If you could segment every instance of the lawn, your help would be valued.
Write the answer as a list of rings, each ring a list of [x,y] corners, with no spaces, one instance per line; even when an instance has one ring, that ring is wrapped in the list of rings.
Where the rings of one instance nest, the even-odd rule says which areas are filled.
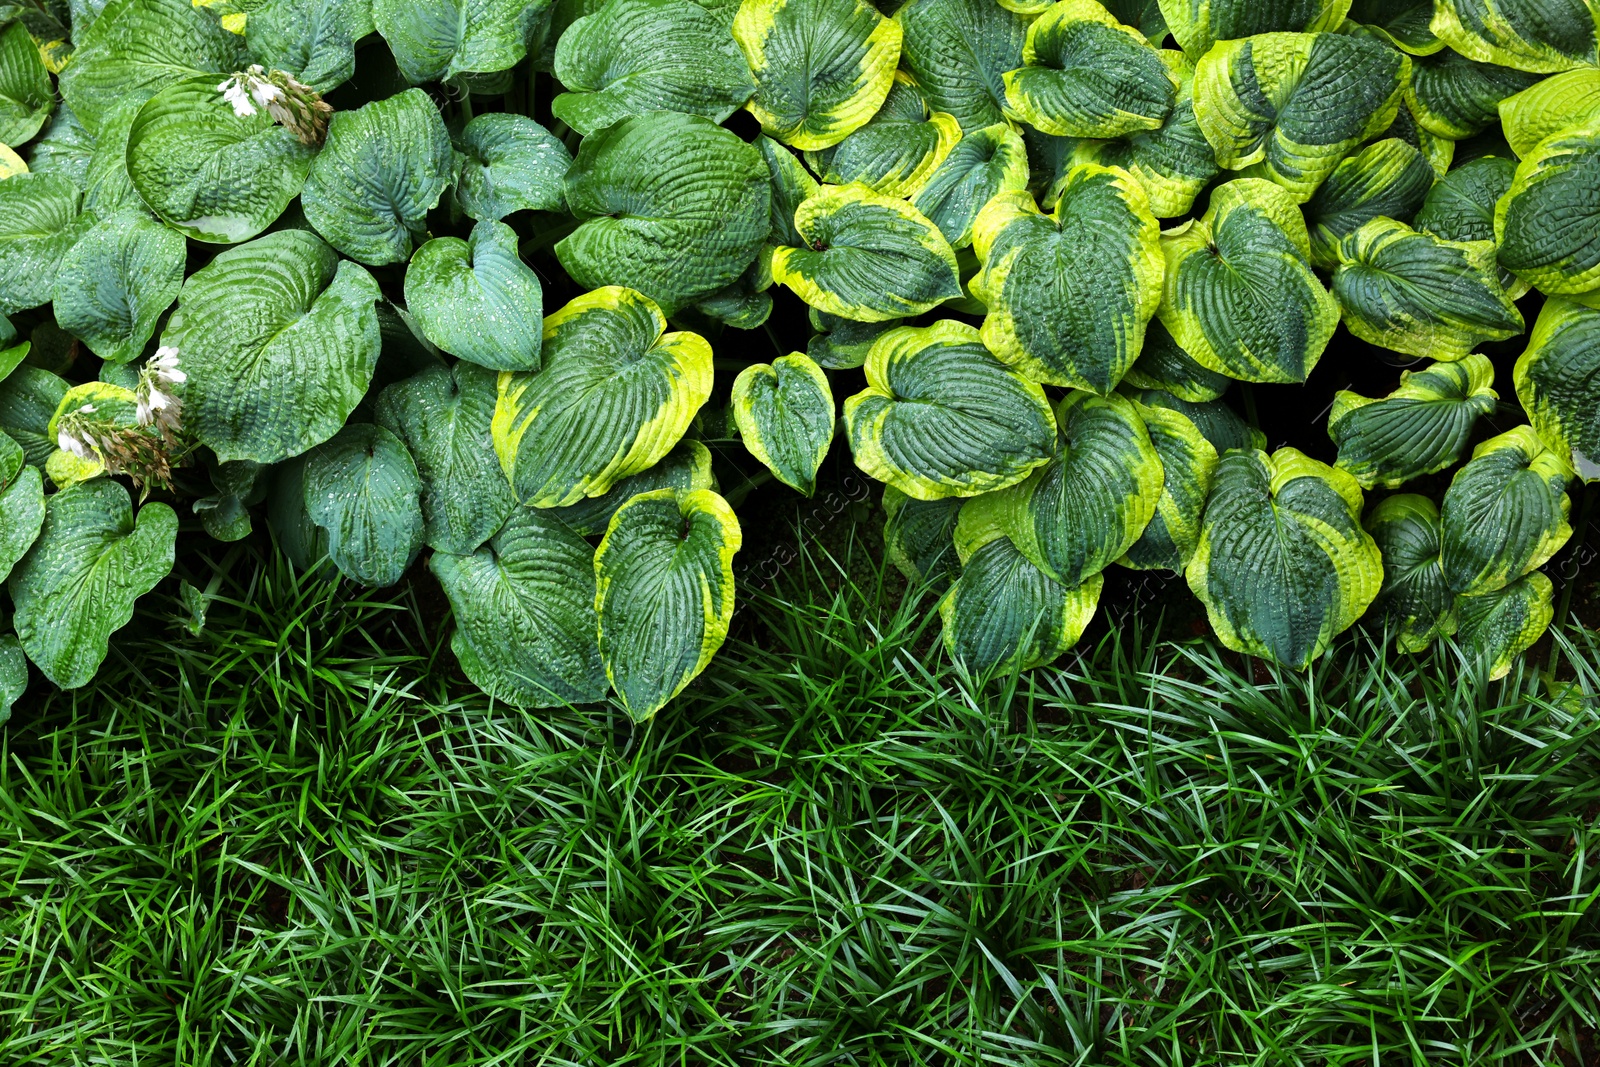
[[[824,553],[813,541],[739,612],[730,644],[685,696],[643,727],[611,709],[532,713],[494,704],[459,679],[429,578],[374,594],[306,575],[251,547],[183,563],[196,591],[211,591],[203,628],[174,586],[146,598],[93,685],[70,694],[37,687],[0,735],[0,1063],[153,1065],[824,1064],[1348,1064],[1594,1064],[1600,997],[1600,711],[1577,690],[1548,692],[1532,662],[1493,684],[1471,677],[1451,655],[1399,656],[1356,634],[1303,675],[1248,665],[1180,626],[1165,640],[1150,611],[1115,619],[1051,669],[980,683],[948,667],[929,606],[843,524]],[[1570,629],[1556,643],[1557,673],[1600,692],[1595,635]]]

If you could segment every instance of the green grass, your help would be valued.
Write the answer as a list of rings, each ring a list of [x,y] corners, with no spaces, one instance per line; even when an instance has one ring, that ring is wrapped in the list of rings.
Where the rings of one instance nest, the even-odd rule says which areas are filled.
[[[926,606],[882,594],[897,583],[861,559],[801,561],[741,615],[736,638],[686,697],[642,729],[612,711],[526,712],[493,705],[458,682],[427,587],[361,596],[248,555],[232,560],[199,637],[176,623],[177,598],[152,596],[91,688],[25,702],[0,739],[0,1064],[582,1065],[1199,1064],[1594,1064],[1600,1002],[1600,715],[1591,696],[1549,703],[1532,671],[1488,684],[1449,661],[1398,657],[1354,636],[1303,678],[1245,665],[1203,642],[1167,643],[1131,622],[1049,670],[975,687],[946,666]],[[1600,692],[1593,638],[1559,656],[1589,694]]]

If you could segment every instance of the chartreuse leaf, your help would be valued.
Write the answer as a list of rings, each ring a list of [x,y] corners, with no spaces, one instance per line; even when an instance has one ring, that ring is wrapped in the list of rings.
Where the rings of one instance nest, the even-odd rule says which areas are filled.
[[[1570,503],[1564,490],[1573,473],[1561,456],[1545,447],[1531,426],[1518,426],[1476,446],[1471,459],[1454,477],[1442,503],[1442,565],[1447,584],[1453,593],[1472,596],[1495,591],[1542,565],[1570,538],[1572,531],[1568,521]]]
[[[178,349],[187,378],[184,397],[186,423],[222,462],[245,459],[266,464],[295,456],[333,436],[361,400],[376,368],[381,339],[374,305],[381,293],[368,271],[339,257],[313,233],[285,229],[224,251],[186,280],[160,342]]]
[[[894,20],[903,28],[902,62],[915,79],[933,111],[951,114],[968,133],[999,124],[1005,119],[1005,73],[1022,67],[1022,51],[1029,20],[989,0],[911,0],[894,13]]]
[[[1397,488],[1409,480],[1451,467],[1459,458],[1479,418],[1493,413],[1498,395],[1492,388],[1494,369],[1487,357],[1476,353],[1455,362],[1433,364],[1422,370],[1402,373],[1400,387],[1382,399],[1371,399],[1343,389],[1336,394],[1329,418],[1329,435],[1339,448],[1337,466],[1350,472],[1364,488]]]
[[[1508,674],[1517,656],[1533,645],[1547,629],[1554,617],[1553,582],[1543,573],[1534,571],[1494,592],[1473,596],[1459,596],[1454,607],[1459,621],[1459,640],[1471,659],[1486,666],[1490,680],[1496,680]]]
[[[1198,547],[1185,572],[1189,586],[1205,605],[1212,628],[1227,647],[1300,670],[1323,653],[1334,638],[1359,618],[1380,591],[1384,571],[1378,546],[1358,522],[1363,501],[1360,488],[1348,473],[1326,466],[1288,447],[1270,454],[1257,450],[1231,452],[1221,457],[1204,517]]]
[[[877,194],[863,184],[821,187],[796,210],[794,226],[807,244],[800,246],[781,246],[773,252],[772,272],[775,282],[788,286],[814,308],[852,320],[874,322],[920,314],[961,293],[956,257],[948,242],[932,223],[904,201]]]
[[[1170,31],[1186,54],[1196,57],[1203,55],[1217,42],[1228,41],[1281,31],[1312,32],[1338,29],[1351,5],[1349,0],[1160,0],[1160,8]]]
[[[1333,276],[1333,290],[1343,310],[1343,321],[1353,335],[1370,343],[1408,354],[1450,360],[1461,358],[1480,344],[1512,337],[1524,330],[1523,316],[1499,284],[1493,242],[1449,242],[1391,219],[1379,217],[1366,223],[1339,243],[1339,265]]]
[[[1503,99],[1529,87],[1540,79],[1539,75],[1469,59],[1452,50],[1446,49],[1436,55],[1413,60],[1411,78],[1405,90],[1407,104],[1418,124],[1436,136],[1450,140],[1460,140],[1473,136],[1499,121],[1498,105]]]
[[[615,513],[594,557],[597,590],[594,605],[599,617],[599,645],[606,675],[628,714],[637,722],[650,718],[703,670],[725,639],[734,607],[733,555],[740,549],[742,537],[738,519],[725,501],[712,490],[663,489],[634,496]]]
[[[618,481],[602,495],[584,499],[551,512],[576,533],[586,537],[603,535],[614,512],[635,495],[665,488],[682,490],[717,489],[717,482],[712,470],[712,458],[709,449],[700,441],[685,437],[661,460],[646,470]]]
[[[1134,403],[1163,468],[1163,484],[1154,514],[1139,538],[1117,562],[1135,569],[1161,569],[1182,572],[1198,545],[1202,515],[1218,462],[1218,453],[1192,420],[1174,409]]]
[[[1600,7],[1592,0],[1435,0],[1435,11],[1429,28],[1450,47],[1470,59],[1532,72],[1549,73],[1585,66],[1600,66]]]
[[[135,599],[150,591],[172,568],[178,521],[171,507],[155,501],[140,507],[136,521],[127,488],[109,479],[99,479],[66,488],[48,498],[42,530],[32,548],[11,572],[8,585],[15,608],[13,623],[24,652],[51,682],[62,689],[80,688],[91,680],[107,652],[110,635],[131,620]]]
[[[187,251],[182,234],[138,214],[124,213],[94,224],[65,255],[55,281],[53,305],[58,324],[82,340],[95,354],[110,363],[128,363],[139,356],[154,333],[159,317],[177,297],[182,283]]]
[[[15,634],[0,635],[0,725],[9,720],[12,707],[26,689],[28,681],[27,661]]]
[[[1203,135],[1193,109],[1193,66],[1181,52],[1163,51],[1159,54],[1180,81],[1173,109],[1159,128],[1139,131],[1117,140],[1081,140],[1073,152],[1073,161],[1121,167],[1133,175],[1146,192],[1153,214],[1160,219],[1187,214],[1197,194],[1220,172],[1212,148]]]
[[[33,138],[43,126],[54,105],[53,88],[39,50],[27,29],[19,20],[0,31],[0,142],[8,146],[21,145]]]
[[[1535,429],[1549,448],[1567,460],[1580,478],[1588,482],[1600,481],[1600,310],[1557,299],[1546,302],[1537,319],[1527,348],[1515,365],[1514,378],[1517,396]]]
[[[29,168],[27,162],[17,155],[15,151],[5,145],[0,145],[0,181],[20,173],[29,173]]]
[[[424,232],[426,213],[436,205],[450,178],[452,163],[450,142],[438,110],[424,91],[412,89],[351,111],[335,112],[330,122],[326,143],[315,157],[300,196],[307,220],[330,244],[352,259],[373,266],[405,261]]]
[[[884,485],[882,501],[886,517],[883,534],[886,555],[911,583],[926,583],[941,593],[960,573],[960,563],[953,538],[960,512],[968,498],[950,497],[927,501],[916,500],[890,485]]]
[[[491,73],[508,70],[525,57],[527,40],[538,20],[551,7],[551,0],[372,0],[372,16],[377,30],[387,42],[402,75],[413,85],[452,78],[465,73]]]
[[[1355,0],[1349,6],[1348,19],[1377,34],[1383,40],[1412,55],[1432,55],[1444,48],[1444,43],[1435,36],[1429,27],[1433,11],[1433,0]]]
[[[1304,207],[1311,244],[1311,261],[1315,267],[1330,271],[1339,264],[1338,247],[1342,239],[1379,215],[1402,222],[1412,220],[1435,181],[1434,170],[1417,148],[1396,137],[1378,141],[1342,160]]]
[[[37,538],[45,515],[45,497],[39,468],[26,464],[23,449],[8,435],[0,432],[0,581],[4,581],[18,560],[22,558]]]
[[[1146,332],[1144,344],[1138,358],[1122,380],[1124,384],[1140,390],[1161,390],[1183,400],[1197,404],[1215,400],[1226,392],[1231,382],[1229,378],[1202,366],[1178,345],[1164,325],[1158,320],[1152,320]]]
[[[388,586],[398,581],[424,544],[424,521],[419,502],[422,484],[412,457],[401,440],[382,426],[352,423],[309,454],[304,474],[306,511],[311,521],[328,533],[328,555],[344,575],[367,586]]]
[[[901,49],[901,24],[881,16],[867,0],[748,0],[740,6],[731,30],[756,80],[756,90],[747,107],[770,136],[797,149],[810,151],[832,146],[873,117],[888,95]]]
[[[880,322],[864,323],[834,315],[811,308],[809,314],[811,326],[819,332],[809,341],[807,353],[812,360],[825,369],[850,369],[862,366],[872,346],[883,333],[898,326],[902,320],[892,319]]]
[[[883,106],[873,118],[833,146],[808,154],[808,160],[824,182],[832,184],[864,183],[882,195],[910,199],[919,193],[962,136],[961,128],[952,115],[929,112],[921,92],[907,75],[898,72]]]
[[[376,421],[403,442],[416,465],[421,484],[420,500],[426,544],[440,552],[471,554],[496,533],[516,504],[493,447],[491,424],[498,396],[496,374],[470,363],[461,361],[452,369],[437,365],[386,388],[378,399]]]
[[[984,266],[971,282],[972,293],[989,308],[983,324],[983,342],[1002,359],[1039,382],[1110,393],[1139,354],[1146,326],[1161,303],[1163,267],[1159,228],[1140,185],[1123,170],[1079,163],[1069,170],[1052,215],[1043,215],[1027,192],[1003,193],[988,203],[974,225],[974,247]]]
[[[776,141],[764,135],[759,135],[754,142],[768,169],[771,188],[771,214],[772,230],[768,241],[773,245],[798,245],[804,243],[804,239],[794,225],[795,214],[800,204],[818,190],[819,184],[796,155]],[[770,250],[764,250],[764,257],[767,261],[770,275]]]
[[[215,74],[169,85],[143,105],[130,128],[126,160],[129,178],[142,200],[165,222],[187,238],[226,245],[244,241],[264,231],[299,193],[318,150],[302,143],[290,130],[276,123],[264,108],[240,117],[217,90]]]
[[[976,495],[1016,484],[1051,457],[1056,424],[1041,387],[1003,365],[983,347],[977,329],[948,319],[925,328],[901,327],[887,332],[873,345],[864,367],[869,387],[845,400],[843,418],[856,465],[868,474],[919,500]]]
[[[80,235],[82,227],[78,223],[79,191],[68,178],[55,174],[22,173],[0,181],[0,315],[8,315],[50,302],[60,261]]]
[[[965,503],[954,538],[962,565],[960,575],[939,603],[945,648],[967,671],[978,674],[1027,669],[1049,663],[1075,643],[1093,616],[1104,579],[1098,572],[1073,589],[1056,582],[1023,556],[994,520],[991,498],[983,497]]]
[[[1600,114],[1543,140],[1519,164],[1510,190],[1496,205],[1495,226],[1499,263],[1534,287],[1550,295],[1583,295],[1600,289],[1600,200],[1594,193],[1600,186]]]
[[[1029,26],[1022,56],[1022,67],[1004,74],[1007,107],[1012,114],[1044,133],[1061,136],[1109,138],[1160,127],[1174,107],[1178,80],[1139,31],[1123,25],[1095,0],[1060,0]]]
[[[223,28],[214,14],[185,0],[110,0],[92,24],[75,35],[76,48],[68,65],[60,74],[60,89],[65,100],[90,132],[98,135],[107,116],[118,106],[138,105],[170,84],[201,74],[227,75],[248,63],[243,39]]]
[[[1003,122],[965,134],[912,200],[913,206],[938,227],[953,248],[964,248],[972,243],[973,226],[982,208],[999,193],[1026,190],[1029,176],[1025,146],[1021,136],[1009,123]]]
[[[0,381],[0,428],[23,448],[28,465],[42,467],[57,447],[56,438],[47,431],[60,402],[70,388],[67,382],[51,372],[33,366],[19,366]]]
[[[733,412],[743,441],[749,451],[781,481],[809,497],[814,490],[816,472],[831,446],[835,423],[835,405],[827,377],[813,361],[799,352],[777,358],[773,364],[754,364],[744,369],[734,381],[732,396]]]
[[[456,623],[451,648],[468,679],[496,699],[527,708],[601,701],[608,685],[598,649],[593,548],[550,511],[516,507],[488,543],[471,552],[437,551],[428,561],[451,603]]]
[[[1258,164],[1250,173],[1272,180],[1290,192],[1297,203],[1306,201],[1349,151],[1392,124],[1411,68],[1409,57],[1372,38],[1332,33],[1267,33],[1241,40],[1224,40],[1197,61],[1193,104],[1199,125],[1222,167],[1236,170]]]
[[[1077,390],[1070,391],[1057,408],[1058,438],[1054,456],[1024,481],[994,495],[995,520],[1028,561],[1069,588],[1075,588],[1124,555],[1140,537],[1156,511],[1163,487],[1162,462],[1133,403],[1119,394],[1103,397]]]
[[[1436,637],[1450,635],[1457,629],[1452,596],[1445,582],[1441,565],[1441,538],[1439,510],[1429,498],[1413,494],[1401,494],[1383,499],[1367,516],[1363,524],[1378,546],[1383,560],[1383,583],[1372,607],[1374,615],[1388,621],[1400,651],[1423,652]]]
[[[502,222],[486,221],[475,224],[466,241],[452,237],[433,238],[416,251],[406,271],[404,290],[407,307],[429,341],[449,353],[492,370],[538,370],[542,328],[542,292],[537,275],[519,259],[517,234]]]
[[[756,87],[743,56],[721,20],[699,4],[677,0],[608,0],[599,10],[574,22],[561,36],[555,55],[556,77],[568,91],[557,96],[550,105],[555,116],[586,136],[625,118],[654,111],[671,111],[704,116],[719,124],[748,101]]]
[[[1223,401],[1191,402],[1160,389],[1126,390],[1130,398],[1145,406],[1166,408],[1184,414],[1221,455],[1232,449],[1266,449],[1266,437],[1261,431],[1250,426],[1230,407]]]
[[[264,67],[281,70],[324,94],[348,80],[355,74],[355,43],[375,30],[370,0],[267,0],[249,13],[244,34],[251,53]]]
[[[1316,364],[1339,322],[1339,305],[1312,272],[1309,262],[1309,239],[1302,216],[1288,193],[1270,182],[1245,177],[1213,189],[1205,216],[1161,235],[1161,247],[1165,257],[1164,292],[1158,315],[1177,343],[1204,367],[1242,381],[1303,382]]]
[[[1540,141],[1571,126],[1578,125],[1600,114],[1600,69],[1586,67],[1565,72],[1543,79],[1500,101],[1498,111],[1507,143],[1518,157],[1526,158]]]
[[[565,145],[545,128],[530,118],[506,113],[491,113],[477,116],[463,128],[456,146],[456,201],[468,216],[479,221],[498,220],[518,210],[560,211],[565,209],[564,176],[572,161]]]
[[[537,507],[560,507],[604,493],[617,481],[650,468],[673,448],[711,392],[713,373],[711,347],[696,333],[665,333],[666,319],[654,302],[632,290],[612,287],[582,295],[543,320],[543,366],[539,374],[501,374],[492,428],[495,450],[520,502]]]
[[[644,294],[669,314],[736,281],[755,257],[771,231],[769,174],[759,151],[705,117],[666,113],[653,113],[626,119],[584,139],[565,183],[568,206],[584,224],[554,247],[560,262],[578,284],[592,288],[623,284]]]

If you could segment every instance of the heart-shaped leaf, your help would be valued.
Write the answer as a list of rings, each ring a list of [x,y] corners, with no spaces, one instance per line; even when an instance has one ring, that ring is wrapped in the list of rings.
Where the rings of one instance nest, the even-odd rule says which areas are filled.
[[[1441,565],[1441,539],[1439,511],[1429,498],[1413,494],[1401,494],[1383,499],[1368,515],[1363,524],[1378,545],[1383,559],[1383,583],[1371,609],[1376,617],[1387,620],[1400,651],[1417,652],[1425,650],[1435,638],[1455,633],[1454,599],[1445,582]]]
[[[1459,640],[1471,660],[1484,666],[1491,681],[1508,675],[1517,657],[1541,637],[1554,618],[1553,583],[1545,574],[1535,571],[1500,589],[1483,595],[1457,597],[1455,610],[1459,623]]]
[[[833,146],[807,155],[813,169],[829,184],[861,182],[882,195],[910,199],[920,191],[962,136],[958,122],[949,114],[930,113],[920,91],[906,74],[898,73],[882,108],[871,120]]]
[[[45,497],[39,468],[24,464],[25,456],[20,445],[4,433],[0,433],[0,581],[4,581],[17,561],[27,552],[38,536],[45,515]]]
[[[27,28],[19,20],[0,31],[0,143],[10,146],[21,145],[33,138],[43,126],[54,105],[53,87],[37,46]]]
[[[581,537],[602,536],[617,509],[638,494],[665,488],[682,490],[717,489],[717,482],[712,470],[712,457],[708,448],[699,441],[686,437],[678,442],[668,454],[648,469],[618,481],[602,495],[584,499],[551,512]]]
[[[972,245],[974,224],[982,208],[999,193],[1026,190],[1029,176],[1025,146],[1021,136],[1009,123],[1000,123],[965,134],[912,200],[913,207],[936,225],[954,249]]]
[[[1160,569],[1182,572],[1197,549],[1204,506],[1219,462],[1217,452],[1193,421],[1177,410],[1134,403],[1163,467],[1163,485],[1154,514],[1141,535],[1118,562],[1135,569]]]
[[[826,374],[811,360],[800,352],[777,358],[772,364],[753,364],[742,371],[735,380],[732,392],[733,411],[745,447],[783,482],[809,497],[814,490],[816,473],[831,446],[835,423],[834,401]]]
[[[1321,31],[1338,29],[1351,5],[1350,0],[1160,0],[1160,9],[1172,34],[1186,53],[1198,58],[1220,41],[1230,41],[1278,31]]]
[[[1220,455],[1234,449],[1266,449],[1266,439],[1260,430],[1251,427],[1223,401],[1191,402],[1160,389],[1131,390],[1125,386],[1124,391],[1130,398],[1145,406],[1166,408],[1182,414],[1194,424]]]
[[[1332,270],[1339,264],[1338,247],[1343,239],[1379,215],[1401,222],[1411,222],[1435,181],[1434,171],[1418,149],[1399,138],[1385,138],[1342,160],[1304,207],[1310,239],[1311,261],[1319,269]]]
[[[52,373],[37,367],[19,366],[0,381],[0,429],[22,447],[28,465],[42,467],[57,447],[55,437],[48,432],[49,425],[61,401],[70,389],[69,383]]]
[[[894,20],[902,27],[902,62],[924,93],[932,110],[953,115],[963,130],[970,132],[1000,124],[1005,118],[1005,73],[1020,68],[1029,20],[989,0],[911,0],[894,13]]]
[[[864,323],[819,311],[812,307],[809,312],[810,325],[819,332],[809,341],[807,353],[812,360],[825,369],[852,369],[863,365],[872,346],[883,333],[900,325],[902,320],[892,319],[880,322]]]
[[[57,174],[22,173],[0,181],[0,315],[9,315],[50,302],[60,262],[83,231],[78,212],[80,193],[70,180]]]
[[[1526,158],[1540,142],[1551,135],[1600,115],[1600,69],[1590,67],[1572,70],[1540,80],[1519,92],[1500,101],[1498,111],[1507,143],[1518,157]]]
[[[1412,55],[1432,55],[1444,48],[1444,43],[1435,36],[1429,27],[1433,11],[1433,0],[1354,0],[1349,6],[1348,19],[1381,38],[1395,47]],[[1321,28],[1332,29],[1336,26],[1326,25]]]
[[[1516,393],[1535,430],[1550,449],[1567,459],[1580,478],[1588,482],[1600,481],[1600,310],[1580,305],[1554,298],[1543,306],[1527,347],[1514,368]]]
[[[187,249],[182,234],[140,215],[125,213],[97,223],[67,252],[61,263],[54,287],[54,311],[58,324],[82,340],[94,353],[110,363],[128,363],[139,356],[154,333],[159,317],[177,298],[182,282]]]
[[[56,173],[68,178],[81,189],[85,187],[88,166],[95,146],[95,137],[86,130],[72,110],[63,105],[57,108],[41,136],[33,143],[28,153],[27,169],[35,173]]]
[[[572,160],[565,146],[539,123],[523,116],[504,113],[490,113],[475,117],[463,130],[457,143],[455,197],[465,214],[478,221],[498,220],[518,210],[560,211],[565,209],[564,178]]]
[[[1552,295],[1584,295],[1600,290],[1600,201],[1593,193],[1600,185],[1600,114],[1541,141],[1519,164],[1511,188],[1495,207],[1495,228],[1499,264],[1540,290]]]
[[[950,497],[927,501],[917,500],[888,485],[884,485],[882,501],[886,517],[883,531],[885,554],[910,582],[927,585],[941,594],[960,574],[960,564],[953,538],[959,516],[967,498]]]
[[[244,34],[251,53],[264,67],[283,71],[324,94],[349,80],[355,72],[355,43],[375,30],[370,0],[267,0],[249,13]]]
[[[508,226],[494,221],[476,223],[466,241],[451,237],[434,238],[417,250],[407,269],[404,288],[407,307],[428,340],[447,352],[492,370],[538,370],[542,328],[542,292],[537,275],[519,259],[517,234]]]
[[[344,575],[365,585],[382,587],[398,582],[424,543],[424,521],[420,507],[421,481],[411,455],[402,441],[384,427],[368,424],[351,424],[308,455],[304,474],[306,510],[311,521],[327,532],[329,557]]]
[[[1349,391],[1337,392],[1329,418],[1329,434],[1339,449],[1337,466],[1350,472],[1364,488],[1395,488],[1416,477],[1440,471],[1457,462],[1479,418],[1494,412],[1497,396],[1492,387],[1494,367],[1484,355],[1471,355],[1457,362],[1434,364],[1423,370],[1402,373],[1400,387],[1386,397],[1374,400]]]
[[[1161,390],[1190,403],[1199,404],[1218,399],[1227,391],[1231,383],[1229,378],[1202,366],[1178,345],[1164,325],[1158,320],[1152,320],[1147,329],[1143,347],[1136,361],[1123,378],[1123,384],[1137,390]]]
[[[1600,67],[1600,14],[1592,0],[1504,0],[1493,4],[1477,0],[1435,0],[1435,11],[1429,28],[1451,48],[1472,60],[1546,74],[1585,66]]]
[[[83,212],[102,219],[128,210],[143,214],[150,210],[134,187],[127,171],[127,145],[132,126],[142,107],[142,101],[130,100],[111,109],[103,120],[94,140],[94,147],[84,178]]]
[[[388,45],[403,76],[413,85],[451,79],[465,73],[491,73],[508,70],[525,57],[528,39],[537,22],[549,10],[552,0],[371,0],[374,25]]]
[[[1496,204],[1512,185],[1516,170],[1516,161],[1500,156],[1484,156],[1463,164],[1448,172],[1432,186],[1411,223],[1417,230],[1433,234],[1447,241],[1495,241],[1494,220]],[[1497,264],[1497,276],[1509,297],[1515,301],[1525,294],[1530,286]]]
[[[1518,426],[1476,446],[1471,459],[1454,477],[1442,503],[1442,565],[1447,584],[1453,593],[1473,596],[1498,590],[1545,563],[1572,536],[1568,518],[1570,503],[1564,490],[1572,475],[1563,458],[1545,447],[1531,426]]]
[[[1504,99],[1527,88],[1541,79],[1538,75],[1468,59],[1449,48],[1435,55],[1413,59],[1411,78],[1405,92],[1410,110],[1420,125],[1437,136],[1451,140],[1460,140],[1473,136],[1499,121],[1498,105]]]

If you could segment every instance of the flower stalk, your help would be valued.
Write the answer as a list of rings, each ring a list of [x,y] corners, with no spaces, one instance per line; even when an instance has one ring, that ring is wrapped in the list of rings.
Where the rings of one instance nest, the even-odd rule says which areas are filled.
[[[321,99],[320,93],[281,70],[268,71],[257,63],[242,71],[235,72],[216,87],[238,117],[249,117],[264,108],[275,121],[289,130],[304,144],[317,147],[324,141],[333,108]]]

